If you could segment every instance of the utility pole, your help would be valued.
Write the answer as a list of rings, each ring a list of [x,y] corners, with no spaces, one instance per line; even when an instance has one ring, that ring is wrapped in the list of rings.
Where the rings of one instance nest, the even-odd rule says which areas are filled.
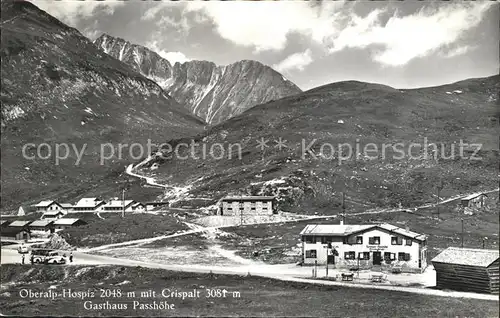
[[[342,221],[344,225],[345,223],[345,192],[342,192]]]
[[[440,188],[438,184],[437,193],[436,204],[437,214],[438,220],[439,218],[439,213],[440,215],[439,208],[439,204],[440,192]]]
[[[243,223],[243,209],[240,205],[240,225],[244,224]]]
[[[123,189],[122,192],[122,218],[124,218],[125,214],[125,189]]]
[[[463,249],[464,245],[464,221],[462,217],[461,220],[461,226],[462,230],[461,235],[461,246]]]
[[[485,249],[485,241],[489,238],[485,237],[482,239],[482,248]]]
[[[327,253],[326,268],[326,277],[328,277],[328,250],[327,248]]]
[[[357,264],[357,276],[359,280],[359,278],[360,264],[359,260],[360,261],[359,253],[358,251]]]
[[[440,214],[439,202],[440,198],[440,191],[442,190],[443,186],[442,179],[440,179],[438,184],[437,187],[437,193],[436,204],[437,216],[439,220]]]

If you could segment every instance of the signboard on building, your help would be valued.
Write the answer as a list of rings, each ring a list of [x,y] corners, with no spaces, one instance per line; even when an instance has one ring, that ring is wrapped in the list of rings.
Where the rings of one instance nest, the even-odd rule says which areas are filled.
[[[372,245],[367,245],[366,247],[371,251],[378,251],[388,249],[388,246]]]

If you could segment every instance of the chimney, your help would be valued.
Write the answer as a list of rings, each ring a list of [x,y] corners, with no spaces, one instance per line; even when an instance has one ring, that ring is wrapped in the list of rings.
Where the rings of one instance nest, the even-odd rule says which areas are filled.
[[[340,225],[344,225],[344,221],[342,220],[340,220]]]
[[[406,231],[409,232],[410,232],[410,229],[408,225],[406,225],[405,228]]]

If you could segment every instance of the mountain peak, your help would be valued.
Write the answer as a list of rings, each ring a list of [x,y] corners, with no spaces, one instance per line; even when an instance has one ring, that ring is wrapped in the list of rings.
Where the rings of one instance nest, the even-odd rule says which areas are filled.
[[[98,47],[106,53],[128,64],[147,77],[155,81],[175,99],[190,108],[192,112],[209,123],[216,124],[241,113],[251,107],[273,100],[302,92],[297,86],[270,67],[254,60],[242,60],[223,66],[209,61],[199,60],[194,60],[183,63],[172,63],[146,47],[134,44],[122,39],[104,34],[93,42]]]

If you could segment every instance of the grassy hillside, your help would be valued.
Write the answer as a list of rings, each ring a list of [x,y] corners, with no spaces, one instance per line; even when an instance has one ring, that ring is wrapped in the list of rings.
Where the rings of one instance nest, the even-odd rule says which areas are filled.
[[[180,231],[188,229],[187,226],[174,216],[169,214],[160,214],[156,215],[150,214],[126,214],[123,219],[120,213],[101,213],[105,219],[94,220],[88,224],[80,227],[66,229],[59,233],[70,245],[77,247],[93,247],[108,244],[118,243],[131,240],[146,238],[163,235],[173,234]]]
[[[279,208],[288,211],[296,211],[302,213],[336,213],[340,210],[341,192],[346,192],[346,204],[350,210],[360,210],[378,206],[415,206],[428,202],[434,202],[438,186],[442,197],[498,187],[498,152],[499,118],[497,93],[500,88],[499,76],[474,79],[438,87],[406,90],[398,90],[385,86],[352,81],[336,83],[313,89],[298,95],[257,106],[236,117],[201,134],[194,141],[198,144],[193,155],[185,144],[175,153],[176,145],[194,142],[188,138],[168,141],[173,150],[166,148],[162,155],[158,156],[142,169],[141,173],[152,176],[160,182],[182,186],[191,185],[191,197],[213,197],[214,201],[206,201],[207,205],[228,194],[249,194],[278,195]],[[471,144],[481,144],[481,150],[474,156],[480,160],[470,160],[476,146],[459,146],[461,142]],[[269,142],[263,151],[257,146],[261,137]],[[286,141],[287,148],[276,148],[279,137]],[[345,143],[351,146],[353,153],[349,157],[348,146],[338,146]],[[432,142],[437,145],[437,153],[433,152]],[[362,149],[371,142],[367,152]],[[376,146],[380,151],[371,151]]]
[[[105,192],[117,187],[115,183],[123,172],[126,164],[140,157],[140,150],[130,151],[130,144],[137,143],[146,148],[148,138],[153,143],[168,137],[180,137],[202,131],[204,122],[191,114],[169,96],[155,83],[141,75],[125,64],[102,52],[78,31],[64,24],[29,2],[17,1],[3,1],[1,21],[1,102],[2,106],[1,127],[1,167],[2,197],[0,209],[4,211],[17,209],[20,204],[31,204],[43,199],[75,200],[91,190]],[[119,144],[125,147],[118,153]],[[101,161],[107,155],[109,159]]]

